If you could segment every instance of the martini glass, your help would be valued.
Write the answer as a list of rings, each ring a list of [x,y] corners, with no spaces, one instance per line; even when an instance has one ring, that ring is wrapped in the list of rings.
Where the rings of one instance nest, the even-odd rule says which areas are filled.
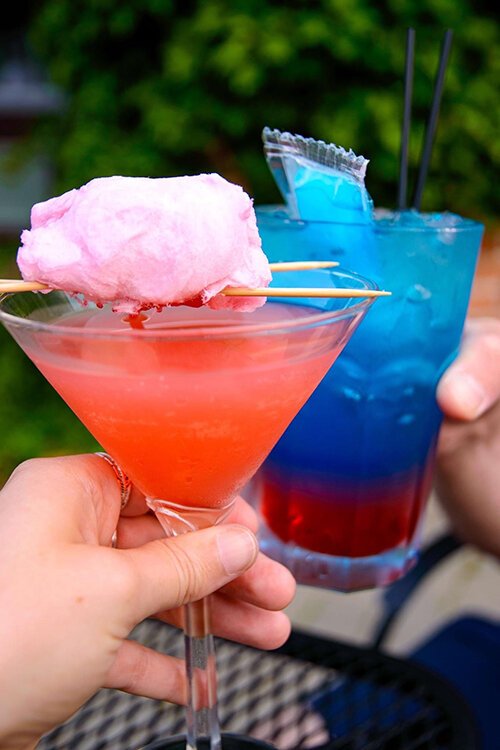
[[[270,301],[251,314],[182,306],[140,315],[140,327],[130,327],[128,318],[106,307],[82,306],[79,301],[61,292],[7,295],[0,300],[0,320],[29,357],[108,453],[110,453],[144,495],[166,533],[173,535],[219,523],[227,516],[240,489],[247,483],[333,363],[373,301],[359,298]],[[221,742],[217,713],[215,657],[209,623],[209,601],[205,600],[185,606],[185,639],[188,686],[187,747],[191,750],[204,746],[219,750]],[[356,275],[337,271],[312,271],[308,277],[310,287],[376,288],[373,284]],[[280,276],[280,285],[296,286],[300,275],[292,272]]]

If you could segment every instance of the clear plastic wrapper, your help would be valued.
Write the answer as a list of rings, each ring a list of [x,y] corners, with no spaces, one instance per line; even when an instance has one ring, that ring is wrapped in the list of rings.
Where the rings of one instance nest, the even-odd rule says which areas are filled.
[[[364,181],[368,160],[334,144],[265,127],[263,131],[264,150],[269,167],[286,202],[290,218],[311,221],[332,221],[367,224],[372,221],[373,203],[364,185]]]

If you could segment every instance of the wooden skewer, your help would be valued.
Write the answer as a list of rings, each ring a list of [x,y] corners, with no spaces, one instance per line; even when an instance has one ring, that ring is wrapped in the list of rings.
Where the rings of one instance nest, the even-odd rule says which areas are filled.
[[[285,288],[247,288],[243,287],[237,288],[227,287],[220,292],[225,296],[274,297],[324,298],[360,298],[390,296],[391,292],[380,290],[337,288],[300,288],[295,287]],[[43,283],[20,280],[0,279],[0,293],[22,292],[46,290],[50,288]]]
[[[0,292],[4,293],[11,292],[39,291],[48,289],[49,287],[45,284],[38,282],[33,282],[16,279],[0,279]]]
[[[310,270],[331,268],[339,265],[339,262],[333,261],[292,261],[288,262],[281,262],[269,263],[269,268],[272,272]]]
[[[338,288],[249,288],[237,288],[227,287],[219,293],[225,296],[246,296],[253,297],[257,296],[274,297],[324,298],[340,298],[361,297],[359,298],[373,297],[390,296],[391,292],[379,290]]]

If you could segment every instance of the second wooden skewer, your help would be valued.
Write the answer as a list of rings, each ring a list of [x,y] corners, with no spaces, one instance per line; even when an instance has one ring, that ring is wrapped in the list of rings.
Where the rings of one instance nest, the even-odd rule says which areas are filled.
[[[381,290],[376,290],[357,288],[301,288],[297,287],[283,288],[274,287],[264,288],[238,288],[228,287],[220,292],[223,296],[274,297],[322,298],[358,298],[390,296],[392,292]]]
[[[339,265],[339,262],[335,261],[289,261],[287,262],[279,262],[269,263],[269,268],[272,272],[309,270],[325,269],[335,267]]]

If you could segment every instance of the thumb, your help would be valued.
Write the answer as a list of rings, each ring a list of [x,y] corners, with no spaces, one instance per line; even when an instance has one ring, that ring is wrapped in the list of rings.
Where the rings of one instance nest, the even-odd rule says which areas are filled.
[[[439,404],[446,416],[456,419],[469,421],[478,418],[488,410],[500,397],[500,322],[481,321],[482,327],[476,326],[466,338],[459,356],[442,377],[438,386],[437,395]]]
[[[219,526],[154,541],[135,549],[124,550],[120,553],[128,559],[135,573],[136,590],[129,600],[132,610],[130,614],[136,622],[161,611],[174,609],[190,601],[197,601],[219,589],[251,567],[258,555],[258,543],[251,531],[244,526],[226,524]]]

